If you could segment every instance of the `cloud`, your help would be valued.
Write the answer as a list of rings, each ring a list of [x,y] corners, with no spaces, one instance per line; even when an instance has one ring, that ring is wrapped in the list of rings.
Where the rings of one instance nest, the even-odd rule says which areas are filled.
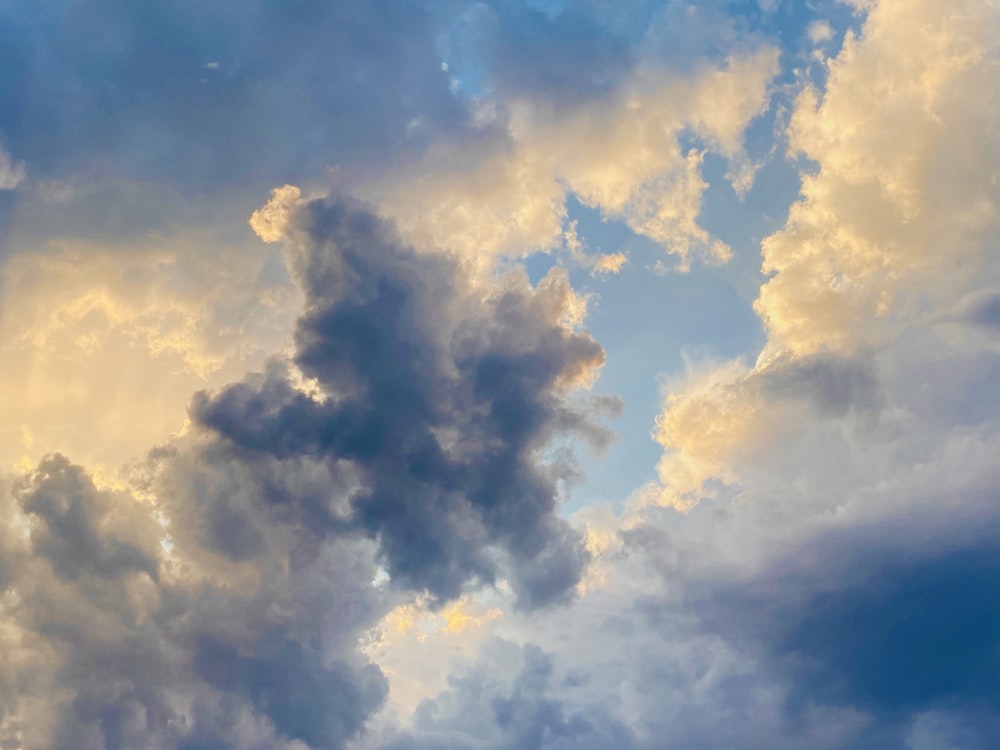
[[[207,11],[196,2],[154,3],[137,10],[102,1],[84,10],[46,1],[31,14],[8,8],[0,22],[7,101],[0,122],[11,149],[30,163],[40,178],[67,178],[66,171],[141,180],[155,179],[201,194],[240,184],[277,182],[291,171],[316,174],[329,164],[353,159],[370,160],[400,147],[409,121],[419,116],[430,130],[447,130],[463,121],[462,109],[451,94],[434,45],[435,32],[426,9],[417,3],[403,8],[377,3],[340,2],[332,5],[309,0],[290,9],[262,0],[247,3],[225,0]]]
[[[291,214],[301,199],[301,190],[294,186],[286,185],[272,190],[271,197],[264,206],[252,213],[249,223],[250,227],[259,238],[266,243],[279,242],[287,230]]]
[[[599,705],[569,709],[557,695],[561,686],[557,680],[552,658],[536,647],[528,646],[518,649],[514,644],[497,642],[492,644],[491,655],[462,675],[451,678],[449,689],[423,702],[416,711],[413,730],[391,739],[381,746],[388,750],[419,750],[423,748],[466,748],[481,747],[515,750],[540,750],[544,748],[575,748],[634,747],[634,739],[626,726],[612,717]],[[507,680],[497,677],[504,669],[504,662],[519,664],[519,670]]]
[[[1000,292],[992,290],[985,290],[967,296],[960,301],[958,315],[959,319],[977,326],[989,329],[1000,328]]]
[[[808,35],[811,42],[816,45],[820,45],[829,41],[833,38],[834,32],[828,21],[819,20],[810,24],[808,28]]]
[[[0,389],[21,395],[0,403],[0,452],[8,464],[34,465],[44,454],[58,449],[107,474],[184,427],[184,410],[194,390],[229,382],[286,345],[301,299],[274,252],[190,231],[125,245],[63,240],[10,258],[4,267],[0,289],[5,304],[0,323],[0,355],[6,363],[0,374]]]
[[[504,616],[504,635],[548,651],[556,672],[574,676],[553,684],[552,695],[569,712],[600,704],[626,725],[636,747],[843,748],[988,748],[998,716],[995,668],[997,605],[988,585],[996,564],[996,419],[976,430],[953,428],[947,433],[899,414],[881,416],[881,424],[859,426],[842,406],[847,400],[825,385],[808,389],[830,409],[824,419],[804,422],[790,443],[763,443],[752,466],[741,470],[737,489],[682,513],[662,508],[634,509],[624,516],[589,514],[588,527],[603,540],[590,546],[603,567],[604,585],[591,587],[569,612],[556,611],[524,620]],[[457,718],[434,726],[428,742],[452,732],[472,732]],[[481,682],[508,685],[511,677],[495,664]],[[805,377],[794,370],[780,381],[781,390]],[[490,723],[477,736],[499,731]],[[788,456],[788,445],[807,447]]]
[[[846,419],[864,425],[880,410],[884,396],[872,361],[863,356],[855,359],[822,354],[798,358],[779,357],[751,369],[735,362],[700,369],[693,367],[685,380],[670,387],[653,437],[667,450],[657,469],[664,489],[660,501],[684,509],[713,494],[711,481],[736,482],[744,472],[755,473],[755,463],[776,452],[788,452],[790,462],[801,452],[806,453],[816,446],[801,443],[804,434],[824,423],[833,424]]]
[[[112,42],[93,54],[113,86],[93,88],[78,50],[29,56],[32,27],[4,29],[8,95],[24,104],[19,80],[45,84],[53,70],[66,75],[68,97],[38,97],[24,107],[54,115],[50,131],[16,130],[11,146],[46,186],[90,162],[44,156],[75,110],[98,113],[73,147],[127,175],[153,173],[186,186],[284,184],[282,147],[227,171],[199,162],[211,140],[164,103],[155,128],[127,103],[138,82],[189,106],[198,87],[218,86],[204,111],[232,130],[231,109],[250,124],[217,152],[220,160],[245,156],[276,132],[316,173],[356,144],[356,160],[337,173],[376,207],[285,185],[249,221],[254,233],[280,247],[303,308],[288,350],[245,371],[243,342],[283,340],[267,323],[240,328],[274,278],[272,257],[226,245],[230,276],[155,239],[132,252],[67,244],[7,263],[3,331],[26,361],[10,379],[13,391],[68,412],[54,387],[56,366],[100,347],[137,366],[136,388],[109,430],[95,366],[74,393],[90,428],[77,442],[102,446],[124,419],[160,424],[154,393],[168,363],[192,376],[215,378],[190,402],[189,424],[111,480],[55,454],[0,480],[0,745],[44,750],[113,748],[664,748],[982,750],[992,746],[1000,717],[997,678],[997,437],[993,172],[991,7],[884,0],[831,64],[827,85],[798,99],[789,140],[805,171],[802,198],[763,249],[770,276],[756,305],[770,338],[758,361],[695,365],[669,384],[656,436],[665,449],[660,484],[639,489],[623,508],[598,507],[567,521],[559,505],[580,470],[568,447],[605,444],[616,402],[587,396],[605,353],[581,327],[586,303],[558,268],[533,284],[523,271],[492,277],[497,255],[571,244],[566,195],[665,244],[684,263],[726,256],[699,219],[709,152],[724,156],[739,190],[746,126],[767,107],[778,53],[740,36],[741,22],[722,20],[690,45],[726,49],[726,62],[698,59],[682,74],[626,37],[651,19],[633,6],[610,28],[600,4],[530,10],[499,5],[390,14],[382,5],[300,3],[279,15],[265,2],[207,18],[204,40],[182,7],[122,13],[97,4],[94,19]],[[441,27],[462,15],[490,42],[440,71]],[[727,3],[672,3],[660,20],[719,18]],[[114,208],[139,235],[149,229],[129,201]],[[222,319],[239,334],[220,340],[205,332]],[[63,212],[92,188],[75,178]],[[584,268],[619,265],[584,254]],[[78,279],[104,278],[96,292]]]
[[[380,541],[392,579],[442,598],[455,597],[469,580],[494,581],[499,567],[490,546],[499,544],[511,558],[512,583],[527,607],[562,598],[575,585],[586,557],[581,541],[554,512],[561,467],[540,463],[539,457],[554,436],[574,432],[599,441],[604,437],[580,405],[575,406],[562,394],[575,383],[586,381],[603,362],[603,350],[587,335],[575,332],[563,322],[576,302],[563,272],[553,271],[533,290],[522,275],[510,275],[496,293],[463,293],[468,284],[452,261],[440,255],[418,255],[403,246],[390,227],[346,200],[306,203],[287,224],[288,263],[306,293],[306,311],[296,328],[296,364],[325,394],[318,401],[296,390],[279,370],[272,370],[261,382],[232,385],[215,396],[199,395],[192,406],[192,418],[241,449],[276,457],[315,456],[354,462],[364,488],[351,500],[351,519]]]
[[[464,71],[480,67],[483,72],[476,88],[495,92],[505,98],[534,97],[569,105],[600,97],[614,90],[636,63],[626,35],[599,16],[600,10],[585,5],[564,7],[552,12],[524,4],[484,3],[472,7],[462,15],[448,31],[443,46],[450,70],[460,77]]]
[[[947,305],[969,290],[977,275],[996,273],[995,248],[998,227],[994,179],[997,166],[997,133],[989,113],[996,109],[995,88],[988,84],[999,73],[994,49],[998,20],[990,4],[971,2],[950,6],[946,13],[937,2],[902,2],[889,0],[872,5],[859,37],[849,33],[840,54],[832,60],[825,92],[807,88],[798,99],[789,129],[790,151],[816,162],[819,170],[803,177],[801,201],[792,206],[785,228],[763,241],[764,271],[773,276],[762,288],[755,308],[767,325],[774,345],[800,352],[848,348],[887,340],[927,305]]]
[[[386,699],[386,677],[359,649],[362,636],[406,596],[426,592],[435,608],[474,588],[509,578],[520,608],[531,609],[570,599],[588,555],[577,532],[556,514],[560,483],[572,474],[570,463],[545,457],[553,441],[573,435],[598,444],[608,436],[590,411],[610,406],[571,395],[603,361],[603,351],[578,325],[579,305],[563,273],[554,272],[534,287],[516,273],[492,290],[476,284],[446,255],[417,255],[401,243],[393,228],[349,200],[318,200],[294,208],[284,226],[286,259],[306,298],[298,325],[294,363],[274,358],[264,372],[192,401],[192,426],[129,467],[118,489],[98,486],[85,470],[57,454],[0,488],[0,601],[12,657],[0,670],[0,735],[5,743],[46,750],[113,747],[343,748]],[[459,624],[462,612],[452,607],[445,615]]]
[[[990,531],[996,524],[995,490],[997,474],[988,457],[997,445],[995,437],[955,435],[924,464],[880,472],[878,484],[852,474],[857,464],[841,467],[845,475],[836,513],[815,514],[816,504],[807,496],[779,511],[758,501],[763,499],[754,488],[739,516],[757,516],[766,525],[789,513],[806,521],[801,525],[784,522],[751,544],[763,544],[762,557],[739,553],[743,568],[706,568],[686,592],[687,606],[699,614],[705,628],[761,659],[761,669],[789,688],[782,699],[782,711],[791,723],[817,705],[850,709],[867,716],[860,733],[878,747],[907,747],[907,739],[938,712],[966,715],[965,738],[952,747],[984,747],[1000,710],[995,673],[997,603],[989,585],[1000,552]],[[740,525],[747,531],[749,518]]]
[[[785,227],[762,241],[763,270],[770,274],[753,306],[767,327],[768,341],[753,369],[733,362],[690,377],[689,383],[670,393],[659,421],[658,440],[669,450],[659,468],[669,502],[693,503],[713,480],[731,484],[742,470],[751,471],[762,446],[785,441],[819,413],[793,409],[795,387],[756,391],[751,383],[782,377],[819,357],[842,357],[847,368],[868,361],[889,373],[907,406],[920,413],[940,401],[952,420],[968,409],[946,395],[979,387],[946,382],[933,355],[916,351],[915,341],[944,346],[972,369],[957,368],[979,384],[979,371],[992,369],[990,353],[971,354],[978,344],[946,342],[929,329],[936,317],[965,303],[967,317],[973,316],[981,278],[992,278],[996,271],[994,248],[1000,227],[992,196],[996,135],[982,97],[996,71],[995,55],[988,54],[998,18],[991,8],[971,2],[964,13],[943,13],[938,3],[900,3],[889,0],[871,7],[859,35],[849,33],[841,51],[830,63],[830,74],[823,93],[808,85],[797,101],[789,129],[790,151],[816,162],[803,175],[801,199],[791,207]],[[932,379],[939,388],[934,399],[918,399],[908,381],[930,386]]]
[[[14,190],[23,182],[26,176],[26,169],[23,162],[16,162],[7,151],[0,147],[0,190]]]
[[[424,156],[382,177],[359,181],[351,189],[377,204],[381,211],[394,218],[408,239],[420,246],[445,247],[481,263],[496,254],[521,254],[557,247],[564,233],[567,197],[571,193],[584,204],[654,240],[675,256],[682,271],[696,259],[711,263],[724,263],[732,252],[699,224],[702,196],[708,186],[701,174],[703,158],[711,150],[729,159],[734,175],[746,165],[742,136],[750,122],[768,108],[770,82],[777,71],[777,50],[765,47],[720,62],[706,61],[689,75],[650,65],[636,70],[607,95],[562,108],[543,98],[482,98],[478,111],[481,128],[462,139],[433,145]],[[703,147],[684,145],[693,136]]]
[[[15,656],[0,669],[0,735],[6,744],[35,748],[177,747],[229,746],[234,748],[293,747],[292,739],[338,748],[381,702],[385,688],[379,672],[346,646],[322,641],[321,623],[335,625],[346,640],[379,611],[376,594],[361,581],[338,580],[333,569],[375,570],[370,550],[349,541],[300,552],[290,560],[291,548],[279,551],[282,566],[256,560],[256,584],[242,587],[197,575],[166,551],[164,524],[172,530],[186,519],[165,514],[148,500],[96,488],[82,469],[56,454],[4,491],[3,576],[4,633]]]
[[[547,652],[554,673],[575,671],[572,679],[548,684],[564,716],[593,705],[608,706],[637,747],[856,748],[979,750],[993,743],[1000,712],[996,671],[998,605],[989,583],[996,574],[997,409],[994,394],[999,361],[992,333],[992,279],[996,277],[995,141],[987,82],[996,76],[996,9],[975,3],[952,6],[887,1],[872,4],[860,31],[831,63],[825,91],[809,91],[798,101],[790,132],[792,151],[803,155],[803,193],[784,227],[763,243],[767,280],[755,307],[767,327],[768,343],[755,363],[726,362],[697,367],[670,383],[656,435],[666,449],[659,485],[637,491],[622,513],[588,514],[585,529],[596,564],[572,610],[502,618],[504,636]],[[466,736],[486,737],[498,747],[519,746],[503,735],[503,716],[447,703],[485,686],[514,685],[509,663],[488,664],[484,645],[475,683],[464,683],[462,668],[452,670],[453,689],[411,721],[407,742],[462,747]],[[554,732],[524,740],[528,746],[560,746]]]

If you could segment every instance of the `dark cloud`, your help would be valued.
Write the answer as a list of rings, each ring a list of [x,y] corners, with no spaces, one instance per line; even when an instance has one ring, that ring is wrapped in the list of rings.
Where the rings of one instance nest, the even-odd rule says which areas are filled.
[[[91,574],[101,578],[117,578],[131,573],[144,572],[155,580],[157,576],[155,533],[148,521],[142,526],[119,524],[118,533],[147,543],[143,545],[124,540],[109,528],[112,513],[122,514],[121,503],[116,503],[105,493],[99,492],[82,468],[72,465],[64,456],[56,455],[45,459],[33,474],[13,486],[13,493],[25,512],[38,522],[31,539],[35,553],[47,559],[60,577],[70,580]],[[142,518],[133,509],[132,518]]]
[[[293,528],[269,529],[267,549],[228,569],[216,558],[180,557],[185,516],[167,515],[167,527],[178,530],[178,542],[169,555],[160,544],[165,535],[154,506],[123,493],[98,490],[81,468],[56,455],[14,485],[5,501],[4,556],[4,621],[19,635],[17,656],[0,667],[0,742],[41,750],[187,747],[278,748],[298,739],[310,747],[338,748],[361,730],[365,721],[381,704],[388,690],[383,675],[355,650],[359,635],[386,610],[372,584],[375,551],[352,540],[297,545]],[[30,525],[30,541],[18,535],[19,507]],[[190,497],[160,506],[165,511],[200,501]]]
[[[915,726],[936,711],[964,715],[962,738],[947,748],[984,748],[1000,717],[1000,598],[993,583],[1000,572],[999,518],[992,489],[960,498],[941,498],[941,507],[929,506],[916,497],[912,509],[903,508],[868,523],[846,523],[812,534],[776,555],[764,569],[720,583],[692,585],[689,603],[708,632],[717,634],[743,653],[754,654],[761,678],[772,683],[781,697],[783,726],[794,727],[818,707],[859,712],[868,719],[855,740],[865,747],[906,747]]]
[[[364,721],[381,703],[387,692],[386,680],[375,666],[369,665],[359,671],[342,662],[323,666],[311,651],[277,633],[271,634],[253,646],[252,651],[243,653],[233,645],[209,636],[201,636],[196,641],[193,658],[197,674],[214,688],[245,697],[257,713],[271,717],[278,732],[287,737],[303,740],[310,747],[334,747],[360,731]]]
[[[359,474],[346,516],[315,513],[313,519],[330,527],[358,527],[378,540],[391,578],[402,586],[430,591],[438,600],[453,597],[470,581],[494,582],[499,574],[508,574],[525,607],[563,599],[577,581],[586,558],[579,536],[555,515],[558,483],[567,473],[561,464],[541,460],[554,438],[575,433],[601,440],[603,432],[565,394],[568,382],[600,364],[604,352],[589,336],[570,331],[558,321],[569,289],[564,275],[552,274],[534,290],[518,277],[494,294],[470,293],[455,263],[439,255],[418,255],[401,245],[393,230],[359,206],[343,201],[317,201],[301,209],[292,232],[292,264],[306,292],[306,312],[298,324],[296,362],[305,375],[318,381],[326,395],[318,400],[291,386],[286,375],[276,369],[256,383],[238,383],[213,396],[199,395],[190,412],[197,422],[220,435],[249,462],[256,453],[281,461],[307,456],[331,462],[347,461]],[[226,539],[218,538],[218,547],[234,553],[253,542],[241,523],[225,523]]]
[[[463,119],[462,109],[450,92],[434,46],[434,31],[420,4],[257,0],[253,2],[153,2],[135,6],[107,0],[88,4],[46,0],[25,11],[13,5],[0,11],[0,127],[12,152],[27,162],[34,177],[63,177],[73,174],[151,179],[200,191],[314,172],[338,161],[370,158],[403,146],[417,117],[425,134],[451,127]]]
[[[1000,292],[990,290],[971,295],[964,300],[960,306],[960,318],[969,323],[986,328],[1000,328]]]
[[[905,564],[878,557],[866,559],[852,586],[813,594],[804,602],[801,613],[782,634],[777,647],[792,660],[798,686],[819,698],[858,705],[880,712],[896,712],[928,707],[939,701],[955,700],[1000,706],[1000,599],[993,584],[1000,570],[1000,550],[988,546]]]

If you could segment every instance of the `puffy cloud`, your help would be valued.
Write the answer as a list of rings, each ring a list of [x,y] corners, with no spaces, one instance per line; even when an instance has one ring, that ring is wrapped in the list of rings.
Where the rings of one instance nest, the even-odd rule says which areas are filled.
[[[195,389],[229,382],[286,344],[301,298],[272,253],[260,247],[226,242],[195,232],[179,232],[166,237],[146,239],[141,246],[53,240],[43,249],[10,257],[3,270],[1,291],[5,304],[0,323],[0,355],[6,364],[0,371],[0,389],[21,396],[0,402],[0,451],[5,461],[33,465],[44,453],[60,450],[107,474],[184,426],[184,408]]]
[[[656,435],[667,450],[661,468],[662,485],[638,491],[622,515],[590,513],[586,519],[588,547],[597,562],[571,612],[548,612],[529,621],[507,613],[501,620],[505,637],[536,644],[573,677],[550,689],[566,716],[582,706],[607,705],[637,747],[864,748],[979,750],[994,741],[1000,708],[996,669],[998,607],[989,582],[996,574],[998,412],[995,393],[1000,363],[993,326],[996,267],[994,99],[996,8],[992,5],[886,2],[855,4],[870,11],[860,31],[831,63],[825,92],[808,92],[799,100],[791,125],[791,145],[808,158],[802,200],[793,206],[786,226],[764,242],[765,267],[772,273],[756,304],[770,338],[758,361],[696,367],[670,385]],[[499,714],[430,706],[409,727],[411,746],[463,746],[469,734],[508,747]],[[489,666],[473,686],[455,669],[449,702],[486,684],[511,685],[514,679],[506,662]],[[527,746],[560,746],[553,732]]]
[[[776,453],[788,453],[790,463],[799,452],[809,452],[815,445],[801,443],[803,434],[824,423],[833,425],[845,419],[867,422],[880,407],[883,396],[872,361],[821,354],[799,358],[782,356],[750,369],[736,362],[702,369],[692,368],[685,381],[670,386],[654,437],[668,450],[659,465],[659,475],[664,489],[659,501],[685,510],[713,493],[712,481],[737,483],[740,478],[754,473],[756,463]]]
[[[286,185],[272,190],[270,198],[264,206],[252,213],[249,224],[254,233],[263,241],[267,243],[279,242],[287,230],[291,214],[301,199],[301,190],[294,186]]]
[[[67,173],[145,181],[154,178],[202,195],[241,184],[260,189],[293,171],[315,174],[331,163],[353,159],[370,160],[407,145],[407,123],[418,116],[430,132],[454,128],[465,116],[449,89],[447,76],[440,70],[432,19],[421,3],[401,7],[386,3],[306,1],[291,8],[265,0],[248,3],[225,0],[208,9],[196,2],[156,2],[137,10],[102,1],[85,9],[47,0],[30,13],[7,7],[0,21],[5,106],[0,121],[9,148],[30,164],[39,178],[67,178]]]
[[[638,69],[605,96],[564,108],[542,98],[484,99],[478,107],[483,128],[466,139],[433,146],[424,157],[380,179],[353,187],[398,221],[401,228],[416,244],[450,248],[474,259],[483,253],[524,253],[558,246],[563,235],[568,194],[663,245],[684,271],[695,258],[716,264],[727,260],[731,251],[699,224],[702,197],[707,185],[700,172],[706,151],[718,152],[730,161],[735,181],[748,165],[741,140],[749,123],[768,108],[770,82],[777,71],[777,51],[765,46],[757,51],[732,57],[718,64],[706,62],[690,75],[650,65]],[[703,149],[685,147],[685,139],[692,135],[705,145]]]
[[[384,697],[384,683],[378,671],[351,649],[350,635],[378,612],[377,595],[365,582],[370,579],[340,580],[337,574],[349,565],[358,573],[375,570],[371,550],[351,541],[300,551],[292,560],[290,548],[283,549],[282,566],[259,561],[255,583],[242,589],[194,576],[167,550],[164,523],[171,530],[184,521],[126,493],[98,490],[81,468],[58,455],[45,459],[34,472],[14,482],[4,494],[3,597],[5,636],[15,656],[1,668],[0,736],[6,744],[29,748],[194,747],[225,745],[233,748],[295,747],[294,740],[325,747],[340,747]],[[320,626],[335,624],[348,645],[322,643]]]
[[[276,457],[317,456],[353,462],[363,487],[351,500],[351,520],[379,539],[391,578],[443,598],[455,597],[468,580],[494,581],[498,567],[490,545],[500,545],[511,559],[511,582],[528,607],[563,597],[576,584],[585,556],[581,541],[554,512],[562,467],[540,463],[541,453],[557,434],[576,432],[588,439],[603,441],[604,433],[589,420],[584,404],[573,405],[563,394],[576,383],[586,382],[603,362],[603,351],[589,336],[575,332],[566,319],[576,301],[563,272],[553,271],[533,290],[522,275],[511,275],[495,292],[462,292],[470,285],[452,261],[441,255],[418,255],[403,247],[391,228],[347,201],[316,201],[301,207],[288,224],[288,263],[306,294],[306,311],[296,328],[297,365],[324,393],[318,401],[297,390],[279,370],[272,370],[259,382],[232,385],[215,396],[199,395],[192,408],[192,417],[240,449]]]
[[[832,377],[843,364],[796,363],[780,379],[754,384],[759,390],[798,391],[791,401],[806,400],[824,416],[800,421],[793,440],[761,445],[750,467],[740,466],[738,491],[695,505],[685,513],[657,507],[635,508],[623,518],[591,512],[587,518],[589,546],[601,564],[604,581],[589,588],[572,609],[522,619],[504,615],[504,636],[539,645],[566,679],[552,683],[551,693],[566,715],[599,704],[625,725],[635,747],[859,748],[957,748],[971,750],[987,747],[1000,715],[995,670],[997,603],[988,586],[996,567],[997,416],[973,428],[937,425],[906,408],[881,406],[878,420],[859,421],[850,413],[870,401],[873,374]],[[430,723],[418,712],[409,730],[416,748],[466,736],[501,737],[502,721],[488,713],[471,729],[466,721],[482,712],[438,709]],[[477,684],[511,685],[510,658],[485,666]],[[457,668],[448,700],[474,693]],[[879,392],[898,384],[883,372]],[[540,747],[560,747],[550,734]]]
[[[988,178],[995,135],[968,93],[994,75],[986,5],[948,6],[885,0],[834,62],[824,96],[799,100],[791,143],[818,164],[786,226],[764,248],[773,277],[757,302],[771,341],[757,363],[705,367],[672,384],[656,435],[667,449],[660,488],[640,490],[621,518],[606,507],[567,523],[557,503],[577,469],[561,450],[565,441],[608,439],[595,417],[614,405],[574,394],[594,379],[604,352],[579,328],[586,303],[557,270],[533,286],[521,272],[493,284],[473,266],[498,253],[570,241],[563,208],[567,192],[665,242],[686,259],[712,254],[712,241],[699,225],[703,149],[722,153],[738,173],[746,124],[765,105],[774,53],[735,54],[724,68],[696,65],[691,77],[654,76],[577,14],[565,40],[543,22],[539,41],[524,37],[517,14],[497,20],[496,50],[597,51],[579,86],[550,110],[543,93],[566,83],[567,69],[531,70],[530,60],[484,76],[497,90],[457,146],[441,141],[395,176],[363,183],[384,213],[397,214],[415,252],[383,221],[351,200],[309,200],[287,185],[250,222],[262,240],[278,241],[305,301],[290,357],[194,398],[189,429],[129,468],[127,493],[57,456],[0,488],[0,745],[31,748],[448,748],[687,747],[974,750],[991,746],[1000,712],[995,674],[997,429],[993,230]],[[210,293],[174,296],[152,283],[120,284],[93,298],[26,283],[18,303],[33,324],[8,328],[21,344],[50,352],[87,347],[87,326],[114,331],[190,370],[227,348],[195,335],[215,314]],[[306,2],[292,15],[323,41],[336,13]],[[233,60],[206,49],[196,75],[224,74]],[[391,713],[417,704],[414,674],[432,696],[399,726]],[[196,322],[160,324],[174,310],[200,310]],[[43,266],[7,266],[28,281]],[[121,275],[156,276],[131,261]],[[459,257],[426,251],[438,241]],[[112,261],[92,266],[115,279]],[[628,161],[636,143],[650,158]]]
[[[470,588],[509,579],[523,609],[569,600],[588,556],[578,533],[556,514],[560,483],[573,472],[566,460],[545,457],[553,442],[575,434],[598,444],[607,437],[589,410],[609,406],[570,395],[604,361],[601,347],[576,328],[581,312],[563,273],[555,272],[533,288],[521,274],[488,291],[477,285],[447,256],[411,252],[386,224],[353,202],[320,200],[295,208],[285,226],[286,258],[305,295],[305,310],[297,325],[295,363],[274,359],[264,372],[193,400],[189,434],[174,438],[129,468],[122,490],[98,486],[84,470],[57,454],[0,488],[0,600],[3,641],[12,655],[0,669],[0,736],[5,744],[48,750],[64,748],[344,747],[386,699],[387,679],[359,648],[364,635],[407,596],[426,592],[436,608]],[[476,619],[460,603],[442,611],[448,633],[457,633]],[[542,716],[530,733],[564,725]]]
[[[798,100],[789,128],[790,150],[816,162],[816,172],[803,175],[802,198],[792,206],[786,226],[763,241],[764,270],[773,276],[762,286],[754,307],[768,328],[769,341],[752,370],[734,362],[695,376],[669,394],[656,437],[669,450],[660,467],[668,502],[695,503],[702,488],[715,479],[731,483],[760,457],[760,449],[796,433],[813,412],[796,412],[794,392],[770,395],[751,386],[835,353],[846,362],[878,361],[898,392],[891,397],[920,413],[937,400],[917,399],[909,383],[939,380],[941,400],[949,393],[933,357],[917,353],[913,341],[949,348],[971,368],[991,370],[991,353],[970,354],[982,342],[946,341],[927,327],[949,315],[981,322],[989,317],[989,290],[982,289],[982,279],[996,275],[997,214],[993,198],[999,151],[989,100],[994,88],[985,83],[997,74],[997,58],[992,52],[998,19],[994,7],[978,3],[946,10],[936,3],[900,3],[889,0],[873,5],[858,36],[848,33],[842,51],[830,63],[825,92],[807,87]]]
[[[774,276],[762,287],[756,306],[776,345],[799,352],[847,348],[886,340],[929,305],[948,305],[981,279],[997,273],[995,246],[997,236],[996,175],[1000,162],[1000,145],[992,114],[998,106],[996,87],[989,84],[999,74],[995,48],[999,20],[992,4],[972,1],[942,7],[938,2],[884,1],[872,6],[859,37],[849,33],[840,54],[830,62],[825,92],[807,88],[797,102],[789,129],[790,151],[816,162],[819,170],[803,177],[802,199],[792,207],[786,227],[763,242],[764,271]]]

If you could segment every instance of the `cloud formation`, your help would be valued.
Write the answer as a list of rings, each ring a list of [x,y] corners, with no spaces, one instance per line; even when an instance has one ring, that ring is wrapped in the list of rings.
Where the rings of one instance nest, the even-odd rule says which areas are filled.
[[[22,750],[306,750],[658,748],[793,750],[991,750],[1000,727],[997,470],[1000,447],[995,100],[997,15],[995,3],[889,0],[799,4],[778,2],[495,3],[260,3],[54,9],[0,9],[0,126],[18,184],[0,195],[4,275],[0,357],[0,450],[0,747]],[[751,342],[698,327],[698,308],[633,332],[619,307],[673,292],[694,301],[710,275],[747,292],[741,313],[760,328]],[[579,492],[581,448],[602,449],[620,401],[588,393],[601,370],[618,367],[630,410],[649,409],[646,426],[620,440],[650,474]],[[603,331],[651,351],[664,348],[663,326],[691,327],[699,348],[666,361],[662,400],[641,395],[642,364],[613,360],[582,326],[589,301],[598,303]],[[648,274],[654,241],[672,252],[685,278]],[[729,255],[750,254],[761,237],[762,277],[747,257],[724,271],[705,267]],[[609,485],[633,493],[578,507]],[[646,450],[654,410],[661,460]],[[274,187],[270,200],[244,223],[249,204]]]
[[[285,229],[287,259],[307,301],[297,327],[295,363],[274,360],[264,373],[193,399],[191,432],[155,450],[131,471],[132,492],[98,488],[82,468],[55,454],[5,488],[0,570],[6,633],[18,657],[5,663],[0,721],[4,742],[34,748],[173,747],[343,747],[386,698],[386,679],[358,650],[359,637],[383,616],[400,591],[426,592],[440,604],[470,588],[509,580],[523,609],[570,599],[588,555],[578,535],[556,512],[560,482],[572,475],[572,465],[545,457],[552,441],[574,433],[596,444],[607,438],[584,400],[574,401],[570,392],[604,362],[602,349],[566,315],[577,302],[562,273],[553,272],[534,288],[519,274],[488,294],[471,286],[456,263],[443,255],[418,255],[401,244],[392,228],[350,200],[319,200],[297,207]],[[390,582],[377,584],[380,569]]]
[[[576,583],[585,555],[576,535],[554,513],[560,467],[540,464],[541,453],[556,435],[574,432],[599,442],[606,436],[589,418],[583,404],[571,405],[562,394],[590,377],[603,362],[603,351],[589,336],[575,332],[566,317],[578,303],[563,272],[552,272],[532,290],[523,275],[509,275],[498,290],[483,297],[461,291],[469,286],[452,260],[438,255],[418,255],[402,246],[391,228],[347,201],[316,201],[300,207],[286,226],[289,263],[306,296],[306,311],[296,328],[297,366],[327,396],[319,403],[273,377],[255,389],[241,384],[195,401],[191,416],[240,447],[277,456],[314,455],[353,461],[366,489],[351,500],[355,521],[380,540],[392,576],[442,597],[454,597],[471,576],[493,583],[497,567],[484,546],[500,542],[513,557],[513,584],[529,606],[560,597]],[[277,201],[289,190],[275,191]]]
[[[792,206],[786,227],[763,241],[764,272],[773,276],[761,289],[755,308],[767,325],[774,344],[798,352],[850,348],[886,341],[925,306],[945,304],[996,270],[995,239],[1000,228],[995,200],[995,176],[1000,152],[992,116],[998,105],[992,81],[999,73],[994,44],[999,30],[995,9],[989,3],[957,3],[945,13],[937,2],[886,1],[873,4],[859,36],[848,34],[841,52],[830,62],[829,79],[823,92],[808,87],[798,98],[789,128],[789,150],[817,163],[818,171],[803,177],[801,200]]]
[[[543,97],[484,98],[478,105],[479,130],[465,139],[433,145],[424,157],[394,170],[385,180],[355,188],[378,204],[418,244],[448,248],[474,258],[479,254],[530,252],[558,247],[566,232],[566,201],[569,195],[656,242],[676,258],[679,270],[687,270],[695,259],[717,265],[728,260],[732,251],[698,222],[706,187],[701,165],[707,152],[717,153],[729,160],[732,180],[744,191],[753,181],[742,138],[749,123],[768,109],[771,79],[777,74],[778,51],[765,47],[719,61],[707,60],[689,76],[653,64],[637,69],[608,94],[563,107]]]

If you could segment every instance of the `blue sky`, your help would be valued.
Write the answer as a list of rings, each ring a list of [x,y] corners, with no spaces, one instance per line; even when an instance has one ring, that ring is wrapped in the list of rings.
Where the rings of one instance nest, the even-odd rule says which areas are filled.
[[[1000,547],[1000,253],[999,8],[981,0],[666,0],[607,3],[596,0],[210,0],[0,2],[0,652],[0,747],[15,750],[660,750],[992,750],[1000,733]]]

